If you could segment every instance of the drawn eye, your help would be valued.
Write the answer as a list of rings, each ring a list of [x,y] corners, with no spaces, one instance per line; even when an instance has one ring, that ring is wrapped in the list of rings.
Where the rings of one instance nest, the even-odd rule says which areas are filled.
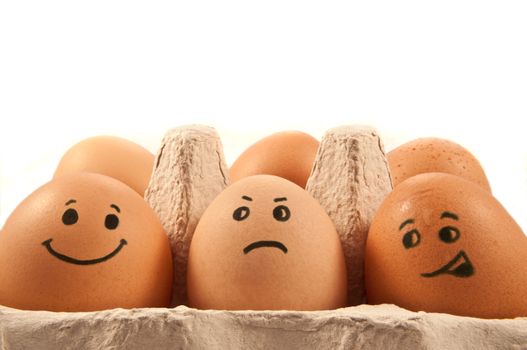
[[[78,220],[78,214],[76,210],[71,208],[68,208],[63,214],[62,218],[62,222],[66,225],[71,225],[75,224]]]
[[[439,232],[439,237],[443,242],[448,243],[452,243],[458,240],[460,236],[460,231],[455,227],[451,226],[448,226],[441,228]]]
[[[250,214],[250,210],[248,207],[244,206],[237,208],[233,213],[233,219],[237,221],[241,221],[246,219],[249,215]]]
[[[119,223],[119,218],[114,214],[108,214],[105,218],[105,227],[108,229],[112,230],[116,229]]]
[[[291,213],[288,207],[283,205],[278,205],[280,206],[275,207],[273,211],[273,217],[277,220],[282,222],[286,221],[290,218],[291,214]]]
[[[403,246],[407,249],[412,248],[416,246],[420,243],[420,238],[421,236],[419,232],[415,229],[412,230],[404,234],[402,241],[403,242]]]

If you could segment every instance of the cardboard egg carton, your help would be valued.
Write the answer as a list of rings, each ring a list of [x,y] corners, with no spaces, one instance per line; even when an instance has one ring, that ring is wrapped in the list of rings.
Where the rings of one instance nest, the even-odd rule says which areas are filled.
[[[393,305],[364,305],[363,265],[364,249],[369,225],[378,206],[391,189],[391,179],[381,140],[372,128],[342,127],[329,130],[323,138],[306,188],[320,203],[334,222],[343,245],[348,271],[348,297],[350,307],[335,310],[308,312],[286,311],[240,311],[198,310],[186,307],[186,265],[190,242],[199,218],[212,200],[229,184],[228,171],[219,137],[213,128],[194,125],[172,129],[166,134],[157,153],[151,180],[144,197],[158,214],[170,239],[174,262],[173,308],[118,309],[76,313],[18,310],[0,306],[0,349],[97,349],[101,348],[140,349],[390,349],[527,349],[527,317],[510,320],[489,320],[440,314],[408,311]]]

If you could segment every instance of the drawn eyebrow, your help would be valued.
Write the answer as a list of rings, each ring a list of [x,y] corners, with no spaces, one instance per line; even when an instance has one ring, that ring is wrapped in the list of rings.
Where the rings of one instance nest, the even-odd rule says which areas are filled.
[[[288,199],[285,197],[278,197],[280,198],[276,198],[275,197],[274,202],[286,201]]]
[[[253,199],[251,197],[244,195],[241,197],[241,198],[248,201],[252,201]]]
[[[109,206],[113,208],[119,213],[120,213],[120,209],[117,205],[113,204],[112,204]]]
[[[409,224],[413,224],[414,222],[414,220],[412,219],[408,219],[406,220],[399,226],[399,230],[402,230],[404,226],[408,225]]]
[[[459,220],[459,217],[455,214],[451,212],[446,211],[441,214],[441,219],[446,218],[450,218],[455,220]]]
[[[66,206],[72,204],[72,203],[76,203],[76,200],[75,199],[72,199],[68,200],[65,204]]]

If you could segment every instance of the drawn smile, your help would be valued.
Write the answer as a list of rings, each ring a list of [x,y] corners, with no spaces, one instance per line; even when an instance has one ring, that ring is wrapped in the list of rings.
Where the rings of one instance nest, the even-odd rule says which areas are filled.
[[[250,244],[243,249],[244,253],[244,254],[248,254],[251,251],[258,248],[267,247],[272,247],[277,248],[283,251],[284,254],[288,252],[288,250],[286,246],[280,242],[276,241],[258,241]]]
[[[474,268],[467,255],[464,251],[460,251],[452,260],[445,265],[439,269],[433,272],[427,273],[422,273],[421,276],[426,277],[434,277],[443,274],[449,274],[454,276],[463,278],[472,276],[474,273]]]
[[[70,257],[60,253],[54,250],[51,245],[52,240],[51,238],[41,243],[46,247],[46,248],[50,254],[63,261],[69,263],[79,265],[90,265],[100,263],[105,261],[115,256],[127,243],[126,239],[121,239],[118,247],[113,251],[107,255],[99,258],[87,260],[81,260]]]

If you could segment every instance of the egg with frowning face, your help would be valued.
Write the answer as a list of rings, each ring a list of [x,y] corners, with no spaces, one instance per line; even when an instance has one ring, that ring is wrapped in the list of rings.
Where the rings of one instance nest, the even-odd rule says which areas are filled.
[[[29,310],[72,311],[89,311],[113,308],[152,307],[168,306],[170,302],[172,279],[172,263],[169,242],[155,213],[134,190],[117,180],[103,175],[88,173],[76,173],[58,178],[37,189],[17,207],[7,220],[0,234],[0,305]]]
[[[454,175],[438,173],[427,173],[412,177],[399,184],[381,205],[372,222],[367,240],[365,260],[365,282],[368,302],[372,304],[392,303],[414,311],[438,312],[485,318],[507,318],[527,315],[527,263],[527,238],[517,224],[493,196],[483,187]]]
[[[189,305],[200,309],[305,310],[333,309],[346,306],[346,271],[343,253],[339,238],[331,220],[316,200],[300,187],[285,179],[269,175],[257,175],[242,179],[227,188],[208,207],[198,223],[190,246],[187,281]]]

